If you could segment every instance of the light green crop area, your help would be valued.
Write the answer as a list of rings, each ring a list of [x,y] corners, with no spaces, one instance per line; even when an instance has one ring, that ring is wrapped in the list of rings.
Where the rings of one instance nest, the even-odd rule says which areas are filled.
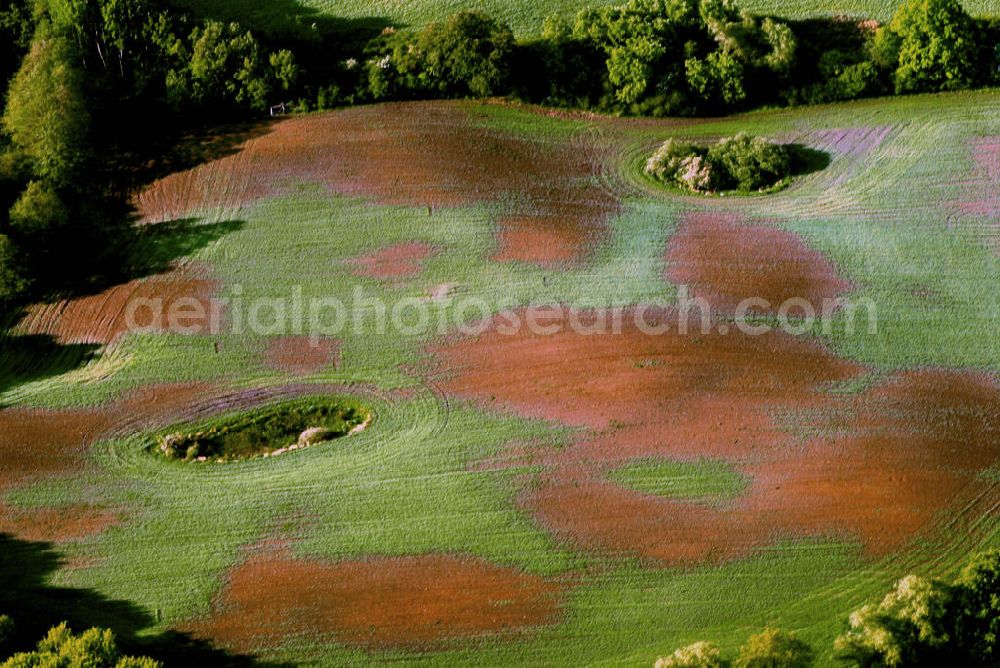
[[[615,470],[607,477],[625,488],[671,499],[709,503],[722,503],[738,498],[748,487],[751,481],[725,462],[706,460],[692,462],[663,460],[641,460]]]

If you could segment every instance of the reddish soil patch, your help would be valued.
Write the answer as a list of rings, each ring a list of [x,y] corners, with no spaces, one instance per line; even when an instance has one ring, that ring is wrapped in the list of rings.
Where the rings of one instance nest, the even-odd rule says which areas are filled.
[[[0,493],[39,477],[68,475],[83,467],[86,447],[110,432],[120,427],[124,416],[132,416],[140,422],[154,422],[172,414],[189,403],[208,394],[207,386],[195,384],[180,384],[148,387],[119,402],[101,407],[75,410],[11,409],[0,410]]]
[[[30,335],[52,335],[60,344],[111,344],[131,330],[138,328],[150,331],[174,331],[191,334],[208,334],[220,326],[221,313],[212,313],[212,297],[217,293],[218,283],[204,276],[204,272],[190,266],[167,273],[114,286],[98,294],[47,304],[39,304],[32,307],[16,328],[16,333]],[[171,318],[171,312],[181,317]]]
[[[435,249],[426,243],[414,242],[388,247],[366,256],[351,261],[356,275],[380,279],[388,279],[397,280],[415,276],[423,271],[423,261],[435,254]]]
[[[66,542],[78,540],[98,534],[107,528],[119,523],[120,517],[118,513],[105,509],[84,505],[56,508],[47,508],[26,510],[0,505],[0,533],[6,533],[21,539],[31,541]]]
[[[860,541],[868,554],[881,556],[937,525],[945,513],[960,514],[973,499],[992,490],[977,474],[1000,461],[1000,389],[994,379],[953,372],[931,371],[902,375],[859,395],[830,394],[827,387],[864,374],[864,367],[838,358],[811,341],[776,332],[755,338],[739,332],[647,335],[634,326],[629,315],[620,333],[586,335],[574,333],[501,335],[497,331],[447,344],[435,351],[442,362],[441,387],[454,396],[494,404],[517,413],[600,430],[561,449],[525,445],[513,448],[507,458],[486,465],[533,464],[544,471],[521,496],[521,504],[559,538],[590,550],[646,557],[671,566],[737,558],[782,538],[827,537]],[[628,491],[608,481],[609,471],[635,460],[650,458],[693,460],[707,457],[727,460],[753,480],[745,495],[722,508]],[[662,323],[677,323],[676,313],[657,314]]]
[[[548,268],[556,268],[573,263],[578,256],[580,243],[580,231],[571,219],[561,218],[557,216],[541,217],[537,216],[518,216],[505,219],[497,234],[498,248],[492,259],[498,262],[516,261],[534,264]]]
[[[13,487],[38,476],[67,474],[78,469],[82,464],[83,451],[86,445],[96,439],[98,435],[112,425],[111,416],[104,411],[91,410],[61,411],[8,409],[0,411],[0,491]]]
[[[996,250],[1000,254],[1000,235],[998,235],[998,220],[1000,220],[1000,162],[1000,137],[981,137],[973,143],[972,150],[974,167],[971,176],[963,185],[965,195],[962,201],[958,202],[958,208],[965,215],[986,219],[989,227],[985,232]]]
[[[267,365],[279,371],[301,376],[307,376],[318,372],[330,365],[336,365],[339,357],[339,342],[335,339],[304,336],[276,337],[269,341],[265,355]]]
[[[973,174],[971,180],[966,184],[971,196],[969,201],[961,203],[961,209],[967,214],[993,217],[1000,216],[1000,199],[997,195],[997,187],[1000,182],[1000,137],[983,137],[974,142],[972,146],[973,160]]]
[[[851,289],[851,284],[838,276],[835,266],[820,253],[810,248],[796,234],[765,226],[746,226],[739,224],[738,216],[707,213],[692,213],[687,216],[669,245],[666,256],[668,281],[691,288],[690,297],[704,299],[718,311],[732,314],[745,299],[764,299],[772,306],[753,308],[751,312],[777,313],[782,304],[794,299],[797,303],[789,312],[791,316],[802,315],[803,299],[819,314],[823,313],[825,300],[833,300]]]
[[[398,648],[419,649],[438,646],[445,642],[508,635],[555,622],[559,615],[559,587],[541,578],[471,558],[440,555],[372,559],[363,561],[331,562],[297,559],[283,551],[257,554],[231,572],[226,585],[213,607],[213,616],[188,627],[195,634],[239,651],[278,645],[292,637],[305,635],[328,639],[368,649]]]
[[[274,125],[270,133],[246,143],[239,153],[160,180],[139,196],[137,204],[145,221],[171,219],[207,208],[237,209],[261,199],[286,193],[306,182],[320,184],[337,193],[367,197],[384,204],[437,208],[483,204],[498,205],[508,210],[497,219],[503,242],[498,258],[533,261],[549,254],[534,247],[538,238],[517,233],[504,235],[508,227],[523,231],[527,225],[538,225],[541,235],[554,234],[573,250],[559,250],[559,259],[583,260],[594,242],[606,233],[606,220],[619,209],[619,199],[594,181],[602,157],[600,148],[583,141],[529,137],[473,125],[467,104],[435,102],[358,107],[328,114],[292,119]]]
[[[445,391],[462,398],[477,399],[487,397],[522,414],[604,429],[613,421],[620,424],[640,424],[688,402],[722,392],[752,399],[800,397],[815,393],[826,383],[845,380],[863,372],[861,366],[833,357],[826,348],[812,342],[775,332],[757,338],[736,332],[723,336],[715,326],[707,335],[693,333],[701,325],[693,318],[689,336],[679,333],[680,318],[675,311],[647,311],[641,316],[649,327],[670,327],[670,331],[662,335],[646,334],[635,326],[635,311],[623,312],[621,333],[612,333],[613,317],[607,320],[609,331],[603,334],[577,334],[564,320],[561,332],[549,335],[531,333],[529,326],[521,327],[517,335],[507,336],[494,330],[478,337],[456,341],[435,351],[450,375],[439,382]],[[605,314],[593,314],[579,318],[583,327],[596,327]],[[558,322],[558,317],[538,317],[539,325],[546,326]],[[530,316],[524,311],[515,315],[525,324]],[[509,324],[498,318],[498,328]],[[559,312],[536,310],[540,314]]]

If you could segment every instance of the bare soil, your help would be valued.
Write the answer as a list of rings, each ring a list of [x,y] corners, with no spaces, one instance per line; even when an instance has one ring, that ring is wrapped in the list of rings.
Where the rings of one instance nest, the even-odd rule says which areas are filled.
[[[329,366],[336,366],[339,361],[339,341],[327,337],[317,339],[307,336],[286,336],[270,339],[265,354],[266,364],[270,367],[283,372],[299,376],[311,376]]]
[[[368,255],[355,259],[351,263],[354,267],[353,271],[356,275],[386,280],[397,281],[419,275],[423,270],[423,261],[435,254],[436,250],[428,244],[417,242],[413,242],[384,248]]]
[[[508,636],[559,621],[560,587],[543,579],[476,559],[445,555],[398,557],[336,562],[296,559],[284,549],[265,548],[231,571],[225,587],[213,604],[213,616],[190,624],[186,630],[231,649],[245,651],[274,646],[301,635],[332,640],[367,649],[428,649],[448,642]]]
[[[742,302],[749,299],[764,299],[771,305],[752,308],[749,312],[777,314],[783,304],[797,304],[788,313],[801,316],[807,302],[816,314],[823,314],[824,304],[851,290],[851,283],[839,277],[833,264],[820,253],[810,248],[795,234],[768,226],[741,224],[739,216],[733,214],[689,213],[669,244],[666,256],[668,280],[676,284],[689,286],[691,297],[705,300],[719,313],[733,314]]]
[[[166,273],[117,285],[93,295],[32,306],[14,331],[19,334],[53,336],[60,344],[111,344],[134,328],[150,331],[179,331],[190,334],[211,334],[213,322],[212,299],[216,294],[219,286],[204,268],[188,265]],[[168,317],[172,309],[183,317],[175,319]]]
[[[98,534],[106,529],[119,523],[121,517],[119,513],[109,509],[86,505],[73,505],[69,507],[29,509],[13,508],[0,503],[0,533],[6,533],[22,540],[60,543],[81,540]]]
[[[185,406],[210,393],[210,387],[200,384],[157,385],[144,388],[117,402],[100,407],[74,410],[57,410],[14,408],[0,410],[0,493],[43,476],[64,476],[83,468],[86,448],[107,434],[118,429],[124,416],[132,416],[137,424],[150,424],[174,415]]]

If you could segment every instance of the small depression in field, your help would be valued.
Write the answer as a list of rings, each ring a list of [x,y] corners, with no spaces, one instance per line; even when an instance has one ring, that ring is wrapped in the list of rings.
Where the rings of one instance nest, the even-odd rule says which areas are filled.
[[[167,459],[194,462],[225,462],[275,456],[343,438],[364,430],[372,422],[372,411],[358,401],[345,397],[308,397],[263,407],[231,416],[219,418],[186,430],[174,430],[158,435],[152,448]]]
[[[543,578],[474,558],[437,554],[334,562],[297,558],[283,550],[264,550],[230,572],[225,587],[213,603],[212,617],[190,624],[187,630],[234,650],[250,651],[307,635],[369,650],[393,649],[416,650],[436,649],[447,643],[516,635],[559,621],[561,586]]]

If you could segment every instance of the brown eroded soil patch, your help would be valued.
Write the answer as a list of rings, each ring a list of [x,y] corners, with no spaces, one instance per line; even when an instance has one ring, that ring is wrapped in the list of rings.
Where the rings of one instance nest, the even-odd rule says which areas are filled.
[[[304,183],[320,184],[337,193],[371,198],[383,204],[437,208],[482,204],[497,205],[504,211],[497,220],[501,242],[498,259],[534,261],[581,261],[606,232],[606,220],[620,208],[619,199],[595,179],[604,156],[596,140],[524,136],[474,125],[466,103],[432,102],[368,106],[282,121],[264,136],[247,142],[239,153],[157,181],[139,196],[137,205],[144,220],[170,220],[207,208],[237,209],[268,197],[285,194]],[[555,250],[535,246],[555,240]],[[534,235],[525,232],[537,227]]]
[[[435,249],[428,244],[417,242],[412,242],[388,247],[365,256],[351,261],[355,275],[387,280],[397,280],[415,276],[423,272],[423,261],[435,254]]]
[[[287,336],[274,338],[269,341],[265,354],[266,364],[270,367],[283,372],[301,376],[312,375],[331,365],[336,365],[339,358],[339,341],[324,337],[318,338],[304,336]]]
[[[171,415],[193,401],[210,393],[208,386],[197,384],[177,384],[146,387],[116,403],[94,408],[67,410],[12,408],[0,410],[0,493],[41,476],[62,476],[78,471],[84,464],[84,454],[87,447],[119,426],[124,416],[137,416],[140,421],[154,422]]]
[[[765,299],[771,306],[767,308],[755,307],[751,312],[777,313],[781,305],[793,299],[807,301],[818,314],[822,314],[825,300],[833,300],[852,289],[851,284],[838,276],[835,266],[820,253],[810,248],[796,234],[770,227],[741,225],[736,215],[698,212],[688,214],[670,243],[666,255],[668,280],[676,284],[689,286],[691,297],[704,299],[714,308],[732,314],[745,299]],[[790,311],[791,315],[801,315],[803,307],[797,306]]]
[[[23,540],[53,542],[68,542],[83,539],[100,533],[107,528],[118,524],[120,520],[119,513],[106,509],[87,505],[77,505],[55,508],[26,509],[14,508],[0,504],[0,533],[6,533]]]
[[[532,334],[528,326],[521,327],[518,335],[508,336],[492,331],[478,337],[458,340],[435,350],[447,374],[440,382],[445,391],[466,399],[492,398],[502,406],[530,416],[601,429],[612,423],[641,424],[685,403],[718,393],[753,399],[801,397],[813,394],[825,383],[846,380],[864,371],[859,365],[832,357],[826,348],[807,340],[776,333],[753,337],[735,332],[724,336],[715,329],[705,336],[694,332],[701,327],[697,317],[691,318],[691,334],[683,335],[677,331],[680,318],[676,312],[648,310],[643,317],[649,327],[670,326],[671,332],[660,336],[643,333],[634,323],[635,311],[623,312],[621,334],[612,333],[613,319],[608,316],[608,333],[591,335],[574,333],[565,321],[559,334]],[[559,322],[558,311],[535,310],[540,314],[549,313],[553,316],[536,318],[542,327]],[[581,318],[582,326],[597,326],[603,313]],[[517,315],[526,324],[526,312]]]
[[[1000,137],[981,137],[972,144],[973,164],[973,173],[971,179],[965,184],[970,198],[960,203],[960,207],[965,213],[976,215],[992,217],[1000,216],[1000,198],[997,194],[997,188],[1000,183]]]
[[[972,145],[973,169],[969,179],[963,183],[964,198],[958,202],[958,210],[966,215],[986,220],[982,221],[989,226],[986,231],[986,235],[996,251],[1000,254],[1000,198],[1000,145],[1000,136],[979,137]]]
[[[578,258],[580,243],[580,230],[572,219],[562,218],[558,215],[542,216],[526,216],[506,217],[497,233],[498,248],[492,259],[498,262],[506,262],[515,261],[535,264],[547,268],[553,268],[570,264]]]
[[[416,649],[435,647],[447,642],[515,634],[558,620],[560,587],[541,578],[471,558],[444,555],[374,558],[362,561],[332,562],[298,559],[284,551],[267,550],[254,555],[230,573],[225,586],[213,605],[213,617],[188,625],[188,631],[240,652],[277,644],[305,635],[369,649],[395,648]]]
[[[830,385],[862,376],[864,367],[841,359],[812,341],[777,332],[755,338],[741,333],[644,334],[626,318],[621,332],[586,336],[568,331],[548,336],[526,332],[510,337],[495,332],[442,345],[435,351],[442,364],[441,387],[452,396],[493,403],[527,416],[551,419],[598,430],[558,450],[529,445],[511,448],[508,461],[494,460],[488,466],[530,463],[544,470],[522,494],[520,503],[557,536],[584,549],[645,557],[670,565],[734,559],[782,538],[817,537],[858,540],[870,556],[888,553],[937,525],[946,513],[959,514],[980,494],[996,492],[978,474],[1000,461],[1000,388],[994,379],[947,371],[905,373],[857,396],[829,393]],[[720,508],[626,490],[608,480],[609,472],[632,461],[657,457],[682,460],[723,459],[751,478],[751,486],[743,496]],[[657,318],[676,324],[677,313],[661,312]]]
[[[14,333],[25,335],[50,335],[60,344],[112,344],[134,327],[151,331],[177,331],[190,334],[208,334],[221,325],[221,312],[213,313],[212,298],[217,293],[218,283],[207,276],[205,271],[189,266],[185,266],[166,273],[113,286],[97,294],[32,306],[16,328]],[[171,322],[171,307],[180,317]]]

